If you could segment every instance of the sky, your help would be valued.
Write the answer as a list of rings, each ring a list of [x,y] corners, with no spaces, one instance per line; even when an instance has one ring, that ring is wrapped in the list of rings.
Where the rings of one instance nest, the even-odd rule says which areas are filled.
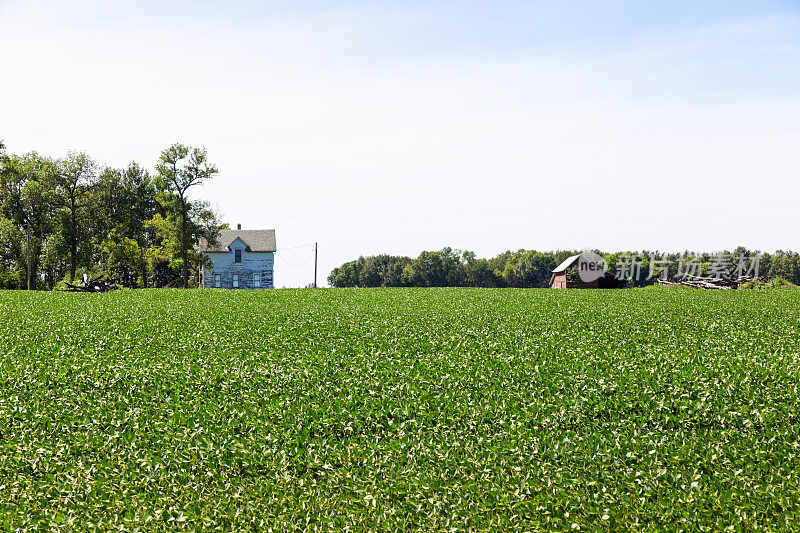
[[[800,1],[668,1],[324,1],[72,1],[0,0],[0,135],[11,152],[35,151],[57,157],[75,149],[89,153],[102,165],[123,167],[133,160],[152,170],[161,150],[175,142],[204,147],[221,173],[189,196],[209,201],[229,224],[277,230],[276,286],[303,286],[313,281],[313,242],[319,242],[318,280],[322,285],[331,269],[362,254],[410,255],[447,246],[489,257],[510,249],[696,250],[717,251],[741,246],[768,251],[800,247]]]

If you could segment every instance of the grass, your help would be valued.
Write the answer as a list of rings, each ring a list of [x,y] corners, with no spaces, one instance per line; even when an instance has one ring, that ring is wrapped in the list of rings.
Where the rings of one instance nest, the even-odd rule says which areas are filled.
[[[0,292],[0,522],[5,530],[343,530],[493,531],[498,530],[800,530],[800,293],[793,291],[572,291],[456,289],[216,291],[141,290],[101,294]]]

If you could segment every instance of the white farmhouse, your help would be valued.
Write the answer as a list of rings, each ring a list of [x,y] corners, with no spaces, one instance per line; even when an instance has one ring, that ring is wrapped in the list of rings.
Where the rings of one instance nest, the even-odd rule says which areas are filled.
[[[203,239],[200,243],[200,251],[210,259],[210,265],[204,265],[201,274],[203,288],[250,289],[260,289],[273,288],[274,253],[276,252],[275,230],[242,230],[239,224],[237,230],[221,230],[217,245],[211,246]]]

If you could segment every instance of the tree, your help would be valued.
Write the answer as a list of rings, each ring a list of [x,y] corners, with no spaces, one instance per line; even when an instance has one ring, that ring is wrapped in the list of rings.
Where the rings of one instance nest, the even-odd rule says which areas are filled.
[[[191,265],[193,274],[206,257],[194,249],[188,251],[180,244],[180,229],[181,219],[172,212],[168,212],[166,217],[158,213],[147,223],[147,228],[155,234],[155,244],[147,249],[147,257],[150,269],[153,273],[155,286],[176,286],[175,280],[179,280],[183,285],[183,265]],[[189,203],[186,220],[187,228],[187,234],[191,240],[196,242],[201,236],[213,244],[220,230],[227,226],[220,223],[217,216],[205,202],[194,201]]]
[[[439,251],[424,251],[403,270],[403,283],[410,286],[435,287],[465,286],[465,269],[461,259],[461,251],[446,247]]]
[[[328,283],[333,287],[341,288],[342,287],[356,287],[359,283],[359,274],[358,261],[350,261],[337,268],[334,268],[328,278]]]
[[[116,230],[112,230],[111,234],[102,242],[102,247],[105,263],[105,271],[121,282],[123,286],[134,287],[137,283],[136,277],[140,261],[143,261],[144,254],[138,243],[134,240],[119,234]],[[146,277],[146,271],[142,274]]]
[[[527,251],[519,260],[516,265],[515,272],[515,276],[519,286],[526,287],[547,287],[553,270],[557,265],[553,254],[546,254],[535,251]]]
[[[502,276],[498,276],[488,260],[476,258],[475,253],[470,251],[466,251],[462,253],[462,258],[465,263],[465,268],[466,278],[465,283],[467,286],[480,287],[498,287],[504,285],[504,280],[502,280]]]
[[[797,253],[789,251],[777,250],[771,260],[769,276],[773,278],[781,278],[795,284],[800,283],[800,257]]]
[[[19,288],[20,279],[18,265],[19,267],[19,260],[22,256],[22,243],[24,240],[23,234],[10,219],[6,218],[0,212],[0,288],[5,289],[14,289]]]
[[[96,181],[96,163],[85,153],[70,152],[65,159],[57,161],[57,170],[53,175],[54,188],[57,193],[56,200],[59,207],[66,208],[65,235],[69,248],[70,258],[70,266],[69,277],[71,282],[75,280],[77,248],[80,236],[80,212],[91,204],[89,194]]]
[[[54,172],[55,162],[32,152],[21,156],[3,156],[0,168],[0,212],[25,234],[25,243],[23,248],[25,271],[25,284],[29,290],[36,290],[39,276],[39,261],[43,243],[52,228],[53,193],[48,183]]]
[[[135,162],[131,162],[125,170],[109,168],[103,169],[93,194],[93,201],[96,207],[93,211],[93,222],[98,239],[98,248],[104,250],[100,261],[105,271],[109,270],[127,286],[148,287],[147,249],[156,244],[156,234],[146,225],[159,211],[160,205],[156,199],[156,188],[149,174]],[[132,245],[127,240],[135,241],[138,257],[131,256]],[[120,254],[116,248],[124,243],[125,253]]]
[[[21,256],[20,244],[22,241],[22,236],[18,229],[10,219],[6,218],[2,209],[3,198],[5,198],[0,187],[0,288],[5,289],[14,288],[18,288],[19,276],[14,270],[16,259]],[[2,173],[4,172],[7,159],[5,152],[5,146],[2,140],[0,140],[0,183],[2,183]]]
[[[179,244],[182,263],[182,273],[183,287],[188,289],[188,277],[189,249],[193,244],[188,231],[189,205],[187,194],[188,189],[204,182],[218,173],[217,167],[208,162],[206,149],[192,148],[176,143],[162,151],[157,168],[159,182],[163,188],[165,193],[162,197],[162,204],[177,209],[179,221]]]

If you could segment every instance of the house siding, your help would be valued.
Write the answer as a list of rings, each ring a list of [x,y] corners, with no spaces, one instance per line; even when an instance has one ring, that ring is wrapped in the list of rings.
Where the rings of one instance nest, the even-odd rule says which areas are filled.
[[[261,289],[274,288],[273,276],[274,272],[274,252],[252,252],[242,249],[242,262],[235,263],[235,246],[231,245],[231,252],[222,253],[216,252],[206,254],[213,264],[209,266],[204,266],[202,272],[203,288],[214,288],[214,274],[220,274],[221,280],[221,288],[233,289],[233,274],[239,274],[239,289],[254,289],[253,273],[261,273]]]

